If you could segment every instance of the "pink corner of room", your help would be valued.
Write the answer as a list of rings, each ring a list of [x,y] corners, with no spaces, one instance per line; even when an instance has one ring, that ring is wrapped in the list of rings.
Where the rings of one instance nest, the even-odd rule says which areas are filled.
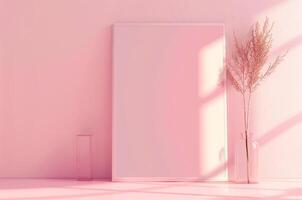
[[[302,58],[302,1],[296,0],[224,0],[148,0],[25,0],[0,0],[0,200],[91,200],[102,199],[127,200],[140,199],[165,200],[169,199],[182,200],[207,199],[219,200],[244,199],[302,199]]]

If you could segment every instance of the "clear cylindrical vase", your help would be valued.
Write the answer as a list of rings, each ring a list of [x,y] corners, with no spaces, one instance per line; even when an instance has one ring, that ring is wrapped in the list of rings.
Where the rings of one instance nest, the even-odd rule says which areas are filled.
[[[238,141],[236,145],[235,154],[234,166],[235,174],[235,182],[242,183],[257,183],[258,181],[258,160],[259,146],[256,140],[252,137],[248,137],[247,142],[247,146],[246,144],[246,140],[244,136],[244,134]],[[248,147],[248,157],[247,154],[246,147]]]

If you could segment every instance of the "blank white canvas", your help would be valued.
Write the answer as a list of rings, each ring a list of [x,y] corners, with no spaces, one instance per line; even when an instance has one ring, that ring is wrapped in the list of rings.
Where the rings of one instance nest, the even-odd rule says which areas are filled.
[[[220,72],[223,68],[224,48],[224,27],[220,24],[158,24],[154,23],[138,24],[125,23],[114,25],[113,52],[113,120],[113,180],[227,180],[227,151],[226,110],[225,87],[219,84]]]

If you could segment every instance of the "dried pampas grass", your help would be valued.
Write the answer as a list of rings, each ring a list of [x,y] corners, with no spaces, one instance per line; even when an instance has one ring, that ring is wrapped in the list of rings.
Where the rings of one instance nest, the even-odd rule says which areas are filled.
[[[267,62],[269,53],[272,47],[272,29],[274,24],[269,22],[267,17],[265,21],[262,25],[258,22],[251,26],[249,33],[246,40],[242,42],[238,40],[234,33],[234,50],[231,56],[226,59],[226,68],[227,78],[237,91],[241,93],[243,99],[244,109],[244,125],[245,129],[244,133],[245,141],[247,162],[249,163],[249,151],[248,147],[249,131],[249,116],[251,96],[254,91],[256,90],[263,80],[267,78],[276,68],[285,57],[286,53],[278,56],[270,63]],[[249,178],[249,174],[248,163],[247,166],[247,179],[248,183],[250,182]]]

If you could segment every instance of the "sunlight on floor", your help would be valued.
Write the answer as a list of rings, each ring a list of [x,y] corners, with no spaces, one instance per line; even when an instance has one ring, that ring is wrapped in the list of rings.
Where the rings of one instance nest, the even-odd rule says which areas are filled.
[[[40,200],[44,199],[55,200],[67,199],[80,200],[90,200],[99,199],[106,200],[108,199],[113,200],[120,199],[124,200],[143,199],[158,199],[160,200],[173,199],[177,200],[182,199],[186,200],[203,199],[217,199],[215,200],[229,199],[302,199],[302,181],[263,182],[259,184],[252,184],[248,185],[244,184],[222,183],[214,182],[207,183],[203,182],[120,182],[98,181],[83,181],[67,180],[45,179],[0,179],[0,200]]]

